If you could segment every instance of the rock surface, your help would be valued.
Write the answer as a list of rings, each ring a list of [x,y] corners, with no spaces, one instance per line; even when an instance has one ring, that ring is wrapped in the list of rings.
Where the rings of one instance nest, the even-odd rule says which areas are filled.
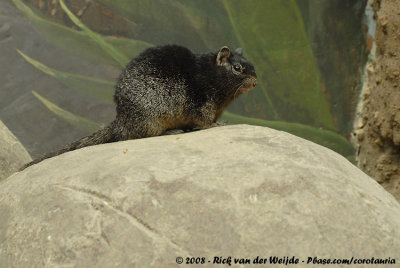
[[[26,163],[32,160],[29,154],[23,146],[19,141],[0,120],[0,180],[6,178],[16,171]]]
[[[294,256],[301,259],[299,267],[311,267],[303,262],[309,257],[330,258],[390,258],[400,262],[400,204],[376,182],[339,155],[325,148],[289,134],[262,127],[236,125],[177,135],[163,136],[84,148],[46,160],[2,181],[0,187],[0,265],[4,267],[180,267],[190,266],[176,264],[176,257],[198,257],[205,257],[204,267],[220,267],[212,264],[215,256],[253,259],[257,256],[264,258],[271,256]]]

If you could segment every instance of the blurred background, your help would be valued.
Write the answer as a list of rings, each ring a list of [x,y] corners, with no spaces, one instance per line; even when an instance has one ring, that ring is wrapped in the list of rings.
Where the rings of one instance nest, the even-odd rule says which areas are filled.
[[[148,47],[173,43],[185,46],[197,53],[216,51],[225,44],[232,48],[242,47],[246,58],[254,63],[259,80],[257,88],[241,96],[222,117],[231,124],[244,123],[267,126],[292,133],[330,148],[351,160],[355,157],[355,151],[350,141],[355,113],[361,88],[364,69],[372,44],[365,15],[367,0],[254,0],[250,1],[226,0],[63,0],[0,0],[0,118],[21,141],[33,158],[57,149],[104,126],[115,118],[115,107],[112,101],[114,86],[120,72],[129,60]]]

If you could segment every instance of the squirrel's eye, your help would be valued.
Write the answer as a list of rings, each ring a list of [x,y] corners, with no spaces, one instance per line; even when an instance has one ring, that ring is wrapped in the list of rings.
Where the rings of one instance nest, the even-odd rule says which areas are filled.
[[[241,72],[241,65],[237,64],[235,65],[234,66],[234,70],[238,72]]]

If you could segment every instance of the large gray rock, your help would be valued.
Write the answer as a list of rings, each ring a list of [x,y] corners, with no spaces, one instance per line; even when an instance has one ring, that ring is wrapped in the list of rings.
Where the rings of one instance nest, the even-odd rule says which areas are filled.
[[[29,154],[25,149],[19,141],[0,120],[0,180],[1,180],[7,177],[18,170],[20,168],[26,163],[32,160]]]
[[[135,140],[86,148],[46,160],[6,179],[0,185],[0,266],[5,267],[131,267],[178,267],[175,260],[180,255],[186,263],[186,257],[205,257],[204,267],[212,266],[215,257],[249,258],[252,262],[255,257],[286,256],[299,258],[300,267],[316,267],[307,263],[308,257],[329,258],[390,258],[400,262],[400,205],[383,188],[341,156],[325,148],[289,134],[266,128],[240,125],[204,130],[192,133]]]

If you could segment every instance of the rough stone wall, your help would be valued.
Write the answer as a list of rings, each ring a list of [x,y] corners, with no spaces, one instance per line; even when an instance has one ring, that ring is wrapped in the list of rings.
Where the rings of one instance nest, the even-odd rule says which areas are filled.
[[[400,200],[400,48],[400,1],[396,0],[375,0],[370,3],[374,9],[377,23],[376,36],[376,56],[374,60],[368,68],[368,83],[363,98],[362,123],[355,132],[359,141],[358,162],[360,167],[369,175],[374,178],[387,190],[394,195],[397,200]]]

